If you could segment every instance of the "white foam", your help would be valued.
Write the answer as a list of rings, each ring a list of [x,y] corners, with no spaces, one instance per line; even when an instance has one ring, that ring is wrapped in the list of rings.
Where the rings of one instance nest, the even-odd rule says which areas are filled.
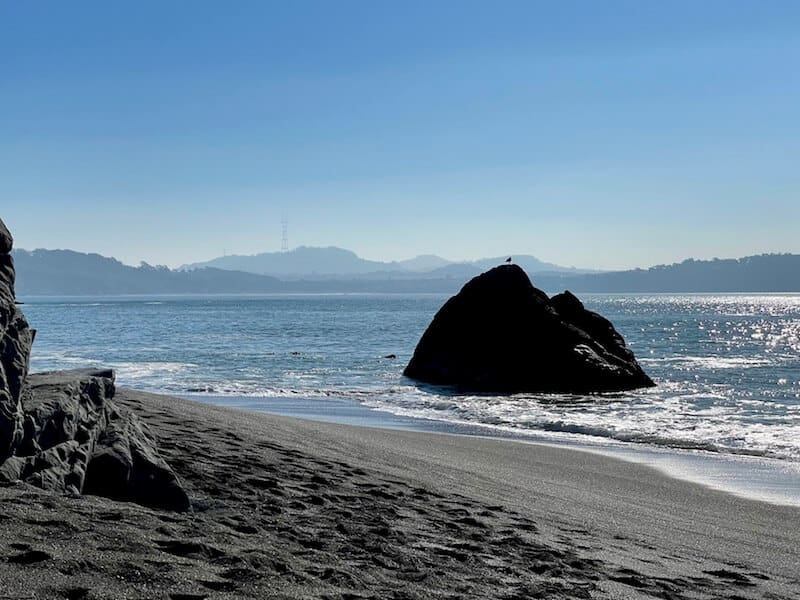
[[[651,364],[666,364],[680,367],[695,368],[724,369],[744,369],[762,366],[766,366],[772,364],[771,360],[763,358],[727,357],[717,356],[709,355],[711,356],[675,356],[656,358],[644,357],[638,361],[644,365]]]

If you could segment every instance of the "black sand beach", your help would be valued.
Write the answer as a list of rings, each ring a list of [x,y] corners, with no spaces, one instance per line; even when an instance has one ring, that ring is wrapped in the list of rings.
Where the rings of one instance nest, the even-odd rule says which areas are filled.
[[[747,500],[667,477],[647,467],[587,453],[545,446],[471,437],[354,427],[250,413],[122,389],[115,401],[137,413],[157,437],[162,453],[190,493],[192,512],[173,513],[97,497],[66,498],[22,484],[0,488],[3,510],[0,519],[0,598],[612,598],[791,598],[800,597],[800,509]]]

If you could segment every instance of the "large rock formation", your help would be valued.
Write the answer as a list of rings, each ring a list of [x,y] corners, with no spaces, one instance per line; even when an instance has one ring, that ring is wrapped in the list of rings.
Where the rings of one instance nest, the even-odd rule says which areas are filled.
[[[404,372],[406,376],[426,383],[457,386],[460,390],[504,393],[523,392],[590,393],[627,390],[655,385],[639,365],[623,339],[607,319],[586,309],[576,297],[567,291],[552,298],[533,286],[525,271],[515,265],[503,265],[481,274],[470,281],[440,309],[419,342],[412,358]]]
[[[4,223],[0,219],[0,460],[9,455],[22,440],[23,431],[22,398],[25,391],[24,386],[28,368],[30,351],[33,340],[33,333],[20,310],[16,307],[14,290],[15,274],[11,252],[13,240]]]
[[[28,377],[29,357],[34,334],[15,302],[13,261],[11,255],[12,237],[0,220],[0,484],[22,481],[47,489],[73,494],[90,493],[171,510],[187,510],[190,506],[189,499],[172,470],[159,455],[154,438],[135,415],[116,406],[113,399],[115,389],[112,371],[66,371]]]
[[[0,481],[24,481],[45,489],[64,491],[73,495],[85,493],[174,510],[189,509],[189,501],[176,476],[159,455],[154,438],[147,428],[133,413],[121,409],[112,401],[115,391],[113,371],[107,370],[77,370],[37,374],[29,376],[31,392],[23,402],[25,434],[15,456],[9,457],[0,467]]]

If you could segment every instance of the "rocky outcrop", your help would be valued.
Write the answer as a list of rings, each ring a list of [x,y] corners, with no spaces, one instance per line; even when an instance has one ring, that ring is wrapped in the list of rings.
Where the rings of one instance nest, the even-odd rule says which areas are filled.
[[[518,392],[589,393],[620,391],[653,386],[653,382],[643,371],[621,336],[607,319],[586,309],[577,297],[568,292],[550,298],[542,291],[534,287],[525,272],[517,265],[502,265],[475,277],[441,308],[422,337],[404,373],[408,377],[431,384],[456,386],[465,391],[508,393]]]
[[[13,241],[4,224],[0,220],[0,484],[21,481],[46,489],[76,495],[84,493],[100,495],[159,508],[182,511],[190,507],[189,499],[175,474],[159,455],[155,440],[146,427],[133,413],[121,409],[112,402],[115,390],[113,373],[109,370],[67,371],[28,376],[29,360],[34,334],[16,304],[14,290],[15,276],[11,252]]]
[[[0,219],[0,461],[6,456],[10,455],[22,440],[23,432],[22,424],[23,420],[21,402],[24,393],[33,333],[20,310],[16,307],[14,290],[15,274],[11,252],[13,240],[4,223]]]
[[[115,389],[112,370],[79,370],[30,375],[30,392],[24,403],[24,437],[16,455],[7,459],[0,467],[0,481],[24,481],[45,489],[64,491],[72,495],[93,494],[155,507],[181,511],[189,508],[189,500],[174,473],[159,455],[154,438],[144,424],[131,412],[121,410],[113,401]]]

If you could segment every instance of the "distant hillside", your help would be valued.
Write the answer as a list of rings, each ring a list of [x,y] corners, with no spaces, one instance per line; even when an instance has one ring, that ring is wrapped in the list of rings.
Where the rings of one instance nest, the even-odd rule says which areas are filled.
[[[184,265],[180,270],[188,270],[207,267],[278,276],[292,276],[315,275],[362,274],[375,271],[402,270],[396,263],[386,263],[362,259],[351,251],[335,247],[319,248],[302,246],[288,252],[275,252],[252,255],[230,255],[213,259],[209,261]]]
[[[229,293],[267,293],[281,290],[281,282],[274,278],[210,268],[186,272],[174,271],[164,267],[154,267],[144,263],[139,267],[127,266],[114,259],[95,254],[87,254],[66,250],[15,250],[13,254],[17,273],[17,295],[111,295],[138,294]]]
[[[408,260],[388,262],[374,261],[361,258],[352,251],[336,247],[320,248],[302,246],[287,252],[274,252],[251,255],[229,255],[202,262],[181,266],[181,270],[209,267],[269,275],[286,279],[337,279],[364,278],[375,280],[387,278],[440,278],[444,273],[459,274],[476,274],[503,262],[508,257],[486,258],[474,261],[452,262],[435,255],[421,255]],[[584,273],[589,271],[575,269],[544,262],[532,255],[513,256],[514,262],[530,273],[549,272]]]
[[[466,281],[479,274],[484,270],[471,263],[453,263],[427,272],[425,275],[431,278],[451,278],[462,279]]]
[[[112,258],[63,250],[14,250],[18,295],[87,295],[286,293],[412,293],[416,292],[453,293],[480,270],[472,264],[456,263],[415,275],[402,271],[386,271],[365,273],[345,278],[314,278],[283,280],[268,276],[208,267],[182,271],[143,264],[139,267],[127,266]],[[800,292],[800,255],[772,254],[735,259],[700,261],[690,259],[678,264],[610,273],[580,274],[560,272],[529,273],[535,285],[551,293],[567,289],[579,293],[795,292]]]
[[[527,273],[532,274],[546,272],[560,272],[573,274],[582,273],[598,272],[585,269],[577,269],[573,267],[565,267],[551,263],[544,262],[534,256],[528,255],[513,255],[511,257],[514,263],[523,268]],[[486,258],[473,261],[466,263],[472,265],[481,272],[503,263],[510,257],[504,256]]]
[[[408,271],[419,272],[424,272],[429,271],[446,266],[452,263],[449,261],[441,257],[434,255],[420,255],[415,258],[399,261],[397,263],[399,267]]]
[[[107,295],[152,294],[341,293],[413,293],[417,292],[452,293],[457,291],[466,279],[393,279],[305,280],[283,281],[269,276],[207,267],[190,270],[172,270],[162,266],[154,267],[143,263],[140,267],[127,266],[115,259],[67,250],[48,250],[40,249],[32,251],[18,249],[13,251],[17,275],[16,285],[18,297],[41,295]]]
[[[716,259],[705,261],[690,259],[671,265],[661,265],[649,268],[587,275],[542,274],[534,277],[534,284],[548,290],[569,289],[574,292],[591,293],[664,293],[737,292],[800,292],[800,255],[788,254],[766,254],[736,259]]]

